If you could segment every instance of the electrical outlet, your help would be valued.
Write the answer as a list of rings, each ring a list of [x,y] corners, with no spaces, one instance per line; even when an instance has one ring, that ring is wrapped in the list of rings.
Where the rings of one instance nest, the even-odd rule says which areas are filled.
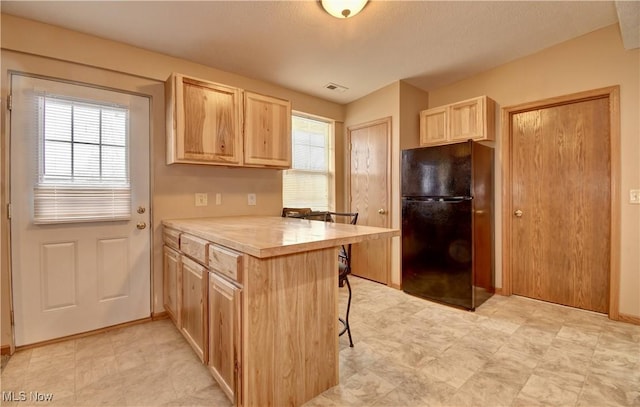
[[[195,193],[195,206],[207,206],[208,204],[208,197],[207,193]]]
[[[632,204],[640,204],[640,190],[638,189],[634,189],[630,190],[630,197],[629,202]]]
[[[248,205],[253,206],[257,205],[256,204],[256,194],[254,193],[249,193],[247,197],[248,201]]]
[[[216,193],[215,198],[215,204],[217,205],[221,205],[221,193]]]

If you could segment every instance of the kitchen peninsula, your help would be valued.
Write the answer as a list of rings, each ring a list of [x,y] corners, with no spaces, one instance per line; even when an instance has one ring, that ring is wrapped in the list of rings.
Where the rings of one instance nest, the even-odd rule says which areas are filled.
[[[399,230],[289,218],[258,216],[240,216],[200,219],[164,220],[164,302],[168,313],[231,400],[238,406],[298,406],[338,383],[338,296],[337,249],[339,245],[399,236]]]

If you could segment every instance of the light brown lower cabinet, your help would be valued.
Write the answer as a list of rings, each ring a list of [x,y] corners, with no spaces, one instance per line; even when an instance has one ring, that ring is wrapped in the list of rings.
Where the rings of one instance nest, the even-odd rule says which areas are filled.
[[[299,406],[338,383],[338,330],[336,310],[338,277],[335,268],[337,249],[330,248],[263,258],[258,258],[190,235],[182,231],[174,236],[166,236],[165,244],[175,246],[164,248],[164,303],[169,315],[176,307],[174,321],[182,334],[236,407]]]
[[[177,251],[165,245],[163,249],[163,295],[164,307],[170,317],[177,326],[180,326],[180,319],[179,304],[181,300],[181,276],[180,253]]]
[[[206,341],[206,337],[207,333],[205,315],[206,317],[207,288],[206,280],[208,272],[204,267],[193,261],[185,256],[182,256],[182,290],[181,313],[181,323],[179,326],[182,333],[197,354],[201,361],[207,362]]]
[[[208,366],[211,373],[227,396],[237,405],[241,404],[237,400],[238,395],[236,391],[240,373],[240,335],[241,319],[240,300],[241,288],[228,281],[212,271],[209,275],[209,307],[208,311],[209,333],[209,357]]]

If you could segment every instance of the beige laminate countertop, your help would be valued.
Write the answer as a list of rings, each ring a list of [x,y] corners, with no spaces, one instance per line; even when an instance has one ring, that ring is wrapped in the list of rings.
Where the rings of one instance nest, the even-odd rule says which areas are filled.
[[[235,216],[228,217],[163,220],[164,225],[178,230],[259,258],[264,258],[307,251],[338,246],[342,244],[357,243],[367,240],[399,236],[399,229],[392,229],[337,223],[329,223],[321,221],[290,218],[263,216]]]

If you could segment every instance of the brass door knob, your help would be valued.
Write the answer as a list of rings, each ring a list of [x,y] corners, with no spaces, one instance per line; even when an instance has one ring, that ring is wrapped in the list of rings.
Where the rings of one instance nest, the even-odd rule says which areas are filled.
[[[138,227],[136,228],[141,230],[146,228],[146,226],[147,226],[145,222],[138,222],[136,226],[136,227]]]
[[[520,211],[519,209],[515,211],[514,210],[514,215],[517,217],[522,217],[523,213],[521,209]]]
[[[378,213],[381,214],[385,214],[386,212],[385,210],[381,208],[381,209],[378,210]]]

